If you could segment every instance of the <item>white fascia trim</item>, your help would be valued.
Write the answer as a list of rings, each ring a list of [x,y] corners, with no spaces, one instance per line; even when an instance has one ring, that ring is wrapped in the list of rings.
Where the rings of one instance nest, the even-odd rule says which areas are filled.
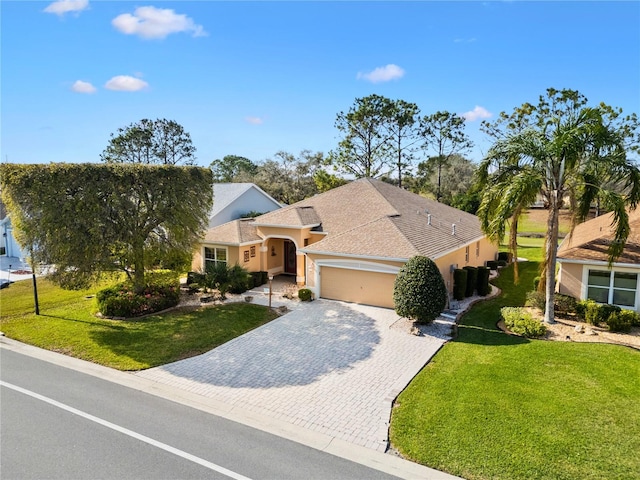
[[[240,247],[254,245],[258,245],[263,241],[261,240],[257,240],[253,241],[240,243],[226,242],[213,242],[205,241],[207,242],[202,242],[202,246],[210,247],[211,246],[229,246]]]
[[[410,259],[406,258],[401,258],[377,256],[359,255],[338,253],[326,251],[318,251],[312,250],[310,251],[306,249],[300,249],[299,251],[305,254],[310,255],[324,255],[336,257],[340,257],[358,259],[364,259],[377,260],[399,262],[406,262]]]
[[[447,255],[451,253],[453,253],[461,249],[474,244],[479,241],[481,241],[487,237],[485,236],[481,236],[451,249],[439,253],[430,259],[434,260]]]
[[[321,225],[319,224],[312,224],[300,226],[287,225],[277,224],[269,224],[253,222],[256,227],[263,227],[282,228],[298,230],[301,230],[307,228],[313,228]]]
[[[557,258],[558,263],[576,264],[580,264],[588,266],[594,266],[610,268],[609,263],[605,261],[582,260],[574,259],[569,259]],[[640,269],[640,265],[636,264],[628,263],[614,262],[611,266],[611,268],[628,268],[637,270]]]
[[[325,267],[338,268],[352,270],[358,270],[374,272],[396,274],[400,271],[401,267],[397,266],[376,263],[372,262],[353,260],[345,260],[324,259],[314,262],[318,268]]]

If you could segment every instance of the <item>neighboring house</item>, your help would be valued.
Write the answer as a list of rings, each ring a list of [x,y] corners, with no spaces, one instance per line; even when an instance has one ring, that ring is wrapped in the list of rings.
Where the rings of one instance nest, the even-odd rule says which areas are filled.
[[[600,216],[576,226],[572,236],[565,238],[558,250],[558,260],[560,267],[558,277],[558,292],[580,299],[592,299],[598,302],[616,305],[626,309],[640,311],[640,208],[629,211],[630,234],[625,245],[623,254],[609,267],[608,260],[608,248],[614,240],[613,213]]]
[[[5,205],[0,200],[0,256],[23,258],[27,256],[26,250],[21,249],[20,245],[18,244],[13,235],[13,231],[10,218],[7,214]]]
[[[476,216],[406,191],[392,185],[373,179],[361,179],[253,219],[236,220],[210,229],[194,257],[193,269],[204,269],[209,262],[239,263],[250,271],[267,271],[270,275],[287,274],[294,276],[298,285],[306,285],[319,297],[393,308],[392,292],[396,275],[404,263],[413,256],[424,255],[435,261],[444,277],[448,290],[452,290],[452,268],[484,265],[486,261],[496,259],[497,249],[482,233]]]
[[[281,204],[253,183],[218,183],[213,186],[214,203],[209,220],[209,228],[217,226],[239,218],[248,213],[253,212],[265,213],[281,208]]]

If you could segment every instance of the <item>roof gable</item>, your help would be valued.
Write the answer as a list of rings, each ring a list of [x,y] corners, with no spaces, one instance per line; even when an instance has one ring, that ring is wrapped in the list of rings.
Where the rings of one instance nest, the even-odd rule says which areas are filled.
[[[558,250],[558,258],[589,261],[608,262],[608,250],[615,237],[612,223],[614,218],[613,213],[609,213],[584,222],[576,226],[571,236],[564,239]],[[624,248],[623,254],[615,261],[619,263],[624,263],[640,265],[640,207],[633,210],[627,209],[629,217],[630,233]]]

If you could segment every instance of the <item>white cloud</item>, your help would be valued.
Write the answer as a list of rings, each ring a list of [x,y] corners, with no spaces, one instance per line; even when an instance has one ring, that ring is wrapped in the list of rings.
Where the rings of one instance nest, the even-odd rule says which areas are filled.
[[[245,121],[248,123],[255,125],[260,125],[264,123],[264,119],[259,117],[247,116],[249,117],[245,117]]]
[[[124,75],[120,75],[112,78],[106,82],[105,87],[110,90],[119,91],[138,91],[144,89],[148,87],[148,83],[138,78],[133,77]]]
[[[81,80],[77,80],[71,87],[72,91],[76,92],[77,93],[90,94],[95,93],[97,89],[91,83],[82,81]]]
[[[183,14],[178,14],[170,9],[161,9],[150,6],[136,8],[133,14],[122,14],[113,19],[111,23],[119,32],[129,35],[137,35],[146,39],[162,39],[172,33],[189,32],[195,37],[208,35],[201,25],[196,25],[192,19]]]
[[[368,81],[372,83],[376,83],[385,82],[398,79],[404,76],[405,72],[402,68],[394,64],[388,64],[387,66],[375,68],[373,71],[366,73],[359,72],[357,75],[357,79],[363,79]]]
[[[43,11],[47,13],[52,13],[57,15],[62,16],[66,13],[71,12],[79,12],[88,8],[89,4],[89,0],[57,0],[47,6]]]
[[[468,121],[475,121],[479,119],[486,119],[492,117],[493,114],[484,108],[476,105],[474,109],[470,111],[466,112],[461,115],[463,117]]]

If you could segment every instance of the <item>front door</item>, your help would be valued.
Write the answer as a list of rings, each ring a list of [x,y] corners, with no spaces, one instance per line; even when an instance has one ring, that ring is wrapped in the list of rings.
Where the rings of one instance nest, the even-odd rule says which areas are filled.
[[[296,253],[296,246],[294,242],[285,239],[284,244],[284,261],[285,263],[284,268],[284,272],[290,274],[297,274]]]

